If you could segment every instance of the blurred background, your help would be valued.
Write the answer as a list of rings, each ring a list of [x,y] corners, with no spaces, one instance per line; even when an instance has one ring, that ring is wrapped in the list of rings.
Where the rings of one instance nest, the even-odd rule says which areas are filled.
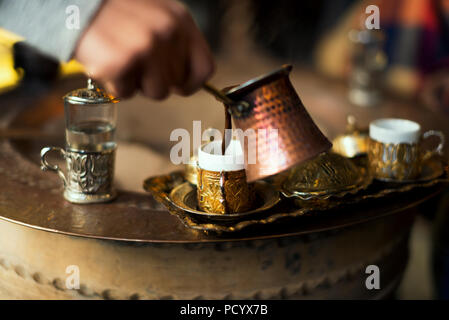
[[[283,0],[271,1],[229,0],[223,1],[185,0],[212,47],[217,61],[217,70],[211,81],[219,88],[241,83],[272,70],[283,64],[293,64],[292,82],[304,104],[321,130],[331,139],[344,132],[348,114],[354,115],[358,126],[365,128],[372,119],[383,117],[398,117],[412,119],[422,124],[424,130],[431,129],[443,130],[449,138],[449,0],[395,0],[385,1],[321,0],[305,1]],[[153,175],[171,171],[175,168],[168,160],[170,147],[174,144],[169,138],[173,129],[182,128],[192,131],[192,120],[202,120],[202,130],[211,127],[222,130],[224,122],[222,105],[205,92],[200,91],[189,98],[173,96],[162,102],[155,102],[138,95],[120,103],[118,126],[117,182],[121,188],[140,192],[143,178]],[[13,108],[16,101],[25,99],[30,111],[23,113],[21,123],[42,130],[59,133],[63,142],[62,96],[53,92],[68,91],[85,86],[82,66],[75,62],[59,63],[28,49],[21,44],[22,37],[0,28],[0,111]],[[419,208],[422,214],[415,225],[412,236],[411,261],[398,295],[399,298],[434,298],[437,290],[432,279],[432,236],[436,237],[441,258],[439,271],[447,269],[449,252],[440,234],[446,232],[447,195]],[[380,30],[366,30],[365,23],[370,14],[365,9],[372,4],[378,5],[380,15]],[[55,118],[43,122],[38,113],[51,108]],[[38,161],[38,152],[28,155],[32,161]],[[448,288],[439,288],[441,292],[447,293]]]

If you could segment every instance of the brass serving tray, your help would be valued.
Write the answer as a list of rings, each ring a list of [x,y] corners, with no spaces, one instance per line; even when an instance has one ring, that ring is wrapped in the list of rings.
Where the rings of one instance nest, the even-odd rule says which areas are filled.
[[[355,194],[348,194],[341,198],[329,198],[325,206],[312,207],[303,207],[299,208],[294,205],[290,199],[285,198],[281,199],[280,203],[271,209],[256,215],[249,215],[245,219],[237,221],[223,221],[219,223],[197,219],[190,213],[181,209],[174,204],[169,195],[175,187],[186,182],[184,178],[183,172],[179,171],[166,175],[149,178],[144,181],[144,189],[152,194],[156,200],[160,201],[169,211],[180,219],[186,227],[197,230],[208,232],[224,233],[237,232],[245,229],[249,227],[261,226],[274,223],[281,222],[288,219],[306,216],[312,217],[328,210],[335,209],[339,209],[356,204],[362,206],[365,201],[368,203],[371,199],[378,199],[399,193],[406,193],[416,188],[429,188],[444,183],[449,184],[449,167],[446,160],[437,158],[432,161],[440,161],[443,170],[443,174],[437,178],[427,181],[417,181],[406,184],[397,184],[378,181],[374,181],[367,189],[362,190]]]

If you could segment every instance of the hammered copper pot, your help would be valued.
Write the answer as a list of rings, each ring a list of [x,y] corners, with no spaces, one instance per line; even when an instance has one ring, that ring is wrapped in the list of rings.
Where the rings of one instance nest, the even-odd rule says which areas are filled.
[[[227,90],[227,96],[235,101],[246,101],[250,106],[246,108],[240,104],[229,106],[234,121],[235,127],[247,133],[247,137],[244,141],[244,146],[247,181],[250,182],[279,173],[295,165],[312,158],[331,148],[332,144],[323,134],[316,125],[306,110],[290,81],[289,74],[292,69],[292,65],[284,65],[280,69],[266,75],[251,80],[241,85]],[[248,155],[255,146],[248,146],[250,140],[256,141],[257,151],[257,160],[252,162]],[[277,130],[277,133],[270,134],[273,129]]]

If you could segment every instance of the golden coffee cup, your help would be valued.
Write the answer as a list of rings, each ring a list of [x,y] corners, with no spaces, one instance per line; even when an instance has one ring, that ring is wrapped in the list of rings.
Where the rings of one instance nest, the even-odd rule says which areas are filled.
[[[198,151],[197,196],[199,209],[209,213],[227,214],[232,213],[239,213],[249,211],[252,207],[254,197],[252,185],[246,183],[246,175],[244,167],[244,157],[240,142],[237,140],[232,140],[226,150],[225,155],[222,155],[221,146],[221,141],[214,141],[200,147]]]
[[[410,120],[389,118],[390,119],[379,119],[370,123],[368,149],[369,164],[375,178],[379,180],[396,181],[413,180],[420,176],[424,161],[435,155],[441,155],[444,144],[444,136],[442,132],[431,130],[421,134],[421,128],[419,124]],[[423,140],[431,136],[437,136],[440,141],[437,147],[432,150],[425,150],[422,145]]]

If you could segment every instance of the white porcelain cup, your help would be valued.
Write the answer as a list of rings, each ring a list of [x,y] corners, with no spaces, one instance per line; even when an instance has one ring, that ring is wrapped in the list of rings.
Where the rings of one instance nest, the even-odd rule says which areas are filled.
[[[417,123],[406,119],[387,118],[375,120],[371,122],[369,128],[370,141],[368,151],[369,159],[371,168],[376,178],[383,180],[404,180],[415,179],[420,174],[423,160],[425,160],[436,154],[442,155],[444,143],[444,136],[442,132],[431,130],[421,134],[421,126]],[[422,140],[431,136],[437,136],[440,141],[437,147],[433,150],[423,150],[421,144]]]
[[[409,120],[403,119],[388,118],[386,119],[379,119],[371,122],[369,128],[369,134],[371,139],[387,144],[391,143],[395,144],[404,143],[412,144],[416,143],[420,140],[421,136],[421,126],[417,123]]]
[[[243,150],[241,144],[239,140],[231,140],[226,150],[225,151],[225,155],[222,155],[222,151],[221,146],[222,142],[221,141],[214,141],[207,144],[201,146],[198,151],[198,164],[199,168],[210,171],[220,172],[225,171],[233,171],[244,170],[244,155]]]

